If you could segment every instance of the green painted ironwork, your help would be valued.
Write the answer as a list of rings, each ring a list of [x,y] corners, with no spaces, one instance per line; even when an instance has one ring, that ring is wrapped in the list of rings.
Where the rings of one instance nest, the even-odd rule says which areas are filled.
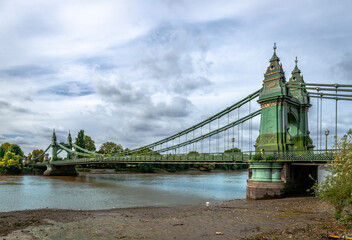
[[[74,155],[88,157],[95,155],[93,154],[89,154],[75,151],[69,148],[63,144],[58,142],[56,142],[57,147],[58,146],[67,152],[74,154]]]
[[[37,156],[37,157],[31,159],[34,161],[38,159],[42,156],[48,151],[51,146],[51,143],[46,149],[44,152]]]
[[[288,88],[292,88],[305,89],[311,90],[322,91],[333,91],[348,92],[352,92],[352,89],[347,89],[329,88],[313,87],[305,87],[302,85],[303,86],[298,86],[296,87],[292,86],[288,86]]]
[[[251,94],[227,108],[210,117],[203,121],[173,135],[145,146],[114,155],[102,155],[80,147],[72,143],[71,133],[68,134],[67,143],[57,141],[55,131],[53,131],[52,142],[44,152],[36,158],[44,155],[51,147],[51,162],[37,163],[36,166],[53,165],[67,165],[109,163],[161,163],[208,164],[233,164],[240,163],[250,164],[254,175],[251,181],[280,181],[280,171],[282,167],[282,162],[318,163],[327,163],[333,160],[336,151],[332,150],[327,151],[313,150],[314,146],[308,132],[308,110],[311,106],[309,97],[320,98],[320,113],[322,109],[322,99],[332,99],[336,101],[335,135],[337,135],[337,100],[352,100],[352,95],[338,94],[339,91],[352,92],[352,85],[305,83],[297,65],[298,61],[296,57],[294,68],[288,81],[286,81],[285,74],[276,52],[276,43],[272,58],[264,76],[263,85],[261,89]],[[226,144],[226,139],[231,139],[229,129],[233,128],[232,148],[234,145],[234,127],[238,125],[238,146],[243,146],[243,123],[259,115],[261,115],[259,135],[255,143],[256,151],[225,153],[219,153],[220,133],[224,133],[224,148]],[[191,150],[196,151],[198,142],[209,138],[209,150],[211,137],[217,135],[216,144],[217,153],[204,153],[182,154],[176,150],[186,146],[186,151]],[[249,115],[239,118],[239,108],[249,102]],[[251,113],[251,100],[258,98],[261,109]],[[238,109],[238,119],[230,123],[228,114]],[[56,156],[62,151],[67,151],[67,159],[59,160]],[[220,127],[219,119],[227,114],[227,125]],[[217,129],[211,131],[211,123],[218,120]],[[209,123],[209,133],[203,133],[203,127]],[[152,150],[145,154],[138,154],[138,152],[145,149]],[[251,121],[249,127],[249,146],[251,143]],[[194,133],[198,128],[201,133],[197,138]],[[175,154],[162,154],[174,150]],[[335,91],[334,95],[323,91]],[[181,141],[182,136],[186,137],[186,141]],[[178,144],[173,140],[179,138]],[[152,149],[158,145],[159,149]],[[315,90],[317,93],[306,90]],[[203,141],[200,146],[203,150]],[[73,150],[73,147],[80,152]]]
[[[127,162],[132,163],[142,163],[146,162],[151,163],[161,163],[165,162],[170,163],[176,163],[180,162],[185,163],[192,163],[196,162],[201,163],[229,163],[227,164],[236,163],[261,162],[302,162],[313,163],[317,162],[322,163],[326,163],[333,160],[336,152],[336,150],[319,150],[317,151],[296,151],[274,152],[267,152],[261,153],[253,151],[244,152],[222,153],[210,153],[188,154],[178,154],[132,155],[124,156],[120,155],[112,156],[95,156],[84,158],[79,158],[62,160],[58,160],[50,163],[53,165],[87,164],[104,163],[123,163]]]
[[[319,97],[329,96],[342,97],[351,97],[352,99],[352,95],[340,94],[332,94],[326,93],[312,92],[308,92],[309,95],[315,95],[316,97],[320,96]]]
[[[73,148],[74,147],[88,154],[93,155],[104,155],[102,154],[101,154],[87,150],[75,144],[73,144]]]
[[[276,54],[276,45],[274,45],[274,53],[264,76],[263,87],[260,92],[258,102],[261,106],[262,111],[261,116],[259,135],[255,143],[256,151],[279,151],[302,150],[310,150],[314,148],[312,141],[309,135],[308,124],[308,110],[311,106],[307,92],[305,88],[299,89],[300,84],[305,82],[297,65],[297,57],[295,68],[293,69],[291,78],[286,83],[285,75],[280,60]],[[290,90],[288,86],[292,87]]]
[[[120,154],[129,154],[140,151],[144,149],[148,149],[154,148],[154,147],[168,142],[185,135],[208,124],[237,109],[259,96],[259,94],[260,90],[258,90],[239,101],[227,108],[210,117],[203,121],[173,135],[145,146],[135,149],[124,152]]]
[[[258,110],[244,117],[233,122],[215,130],[206,134],[200,136],[176,145],[168,147],[154,151],[155,152],[164,152],[176,149],[190,144],[195,143],[202,140],[225,131],[237,125],[242,123],[259,115],[260,115],[261,111],[262,110]]]

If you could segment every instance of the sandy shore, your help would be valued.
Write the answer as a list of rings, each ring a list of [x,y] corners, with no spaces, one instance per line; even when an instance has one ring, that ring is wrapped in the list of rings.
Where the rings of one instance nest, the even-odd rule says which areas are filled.
[[[291,198],[275,200],[252,201],[242,200],[235,200],[209,207],[203,206],[152,207],[118,209],[91,211],[49,210],[40,210],[0,213],[0,239],[140,239],[321,239],[328,232],[332,234],[352,234],[352,229],[347,229],[346,226],[333,220],[331,207],[319,202],[316,198]]]

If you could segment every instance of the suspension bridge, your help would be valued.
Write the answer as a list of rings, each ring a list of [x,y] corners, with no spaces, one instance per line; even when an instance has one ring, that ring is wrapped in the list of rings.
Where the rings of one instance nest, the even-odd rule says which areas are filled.
[[[52,141],[43,153],[35,158],[40,157],[51,149],[51,158],[41,163],[36,163],[36,167],[46,167],[45,175],[75,175],[75,165],[110,163],[144,163],[187,164],[249,164],[249,178],[247,186],[247,198],[257,199],[283,196],[289,192],[308,189],[307,182],[311,182],[309,176],[317,177],[317,166],[328,163],[334,159],[334,155],[338,149],[321,149],[323,139],[322,118],[323,99],[335,101],[335,141],[337,141],[337,120],[338,101],[352,101],[352,95],[344,94],[352,91],[352,85],[308,83],[304,81],[296,59],[294,68],[288,81],[286,81],[285,73],[276,52],[276,44],[274,44],[274,53],[270,60],[260,89],[212,116],[190,127],[168,137],[147,145],[115,154],[107,155],[89,151],[73,143],[70,132],[66,143],[57,141],[56,133],[53,131]],[[315,147],[308,127],[308,112],[311,106],[311,98],[317,98],[317,120],[316,124],[317,134]],[[259,136],[253,142],[253,119],[260,117]],[[64,160],[57,157],[63,151],[67,152],[67,156]],[[248,141],[248,151],[243,151],[244,141]],[[259,104],[253,105],[253,100]],[[234,151],[241,148],[240,152]],[[248,129],[248,135],[244,134]]]

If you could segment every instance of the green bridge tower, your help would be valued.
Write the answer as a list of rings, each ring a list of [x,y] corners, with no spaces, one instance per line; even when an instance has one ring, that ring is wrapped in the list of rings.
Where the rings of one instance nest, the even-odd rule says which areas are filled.
[[[289,171],[288,166],[283,170],[283,164],[275,162],[275,152],[298,150],[310,150],[314,148],[311,138],[309,137],[308,122],[308,110],[311,106],[308,94],[305,89],[299,88],[304,81],[300,71],[297,65],[297,57],[295,68],[293,69],[291,78],[286,82],[285,75],[279,58],[276,53],[276,44],[274,44],[274,53],[270,60],[270,63],[264,75],[263,86],[259,96],[258,102],[262,108],[259,135],[255,144],[256,152],[260,153],[260,156],[256,156],[256,160],[269,160],[265,162],[252,162],[250,165],[250,176],[247,187],[247,197],[256,199],[268,197],[281,196],[284,192],[287,183],[285,177],[282,177],[282,172]]]

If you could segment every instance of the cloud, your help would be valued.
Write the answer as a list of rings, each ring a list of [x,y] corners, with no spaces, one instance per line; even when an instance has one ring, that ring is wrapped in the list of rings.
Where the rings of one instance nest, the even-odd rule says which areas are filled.
[[[190,94],[197,90],[204,90],[212,84],[209,78],[211,71],[212,62],[207,59],[207,46],[206,39],[204,39],[194,31],[190,31],[187,27],[187,25],[183,26],[161,26],[152,31],[141,39],[142,43],[141,52],[145,52],[139,62],[138,67],[146,76],[164,86],[166,90],[179,94]],[[156,44],[151,45],[151,42],[156,42]]]
[[[46,88],[42,89],[38,91],[38,94],[56,95],[69,96],[83,96],[93,94],[94,92],[91,86],[90,85],[79,82],[71,81],[72,82],[68,82],[61,84],[56,85]]]
[[[55,71],[49,68],[41,67],[43,66],[30,65],[26,65],[24,66],[20,66],[7,69],[0,70],[0,76],[7,77],[23,78],[30,77],[40,77],[46,75],[51,75],[55,73]]]
[[[352,56],[351,52],[347,52],[343,57],[339,63],[337,63],[337,67],[338,71],[334,70],[336,68],[333,68],[333,72],[336,74],[342,75],[346,80],[350,80],[352,77]]]
[[[15,105],[3,100],[0,100],[0,112],[6,112],[8,111],[17,114],[30,114],[34,113],[32,111],[22,107]]]
[[[66,139],[68,130],[72,130],[73,135],[82,129],[96,141],[97,145],[109,140],[130,148],[144,145],[179,131],[200,121],[236,102],[262,86],[263,75],[272,54],[272,43],[277,42],[279,56],[288,75],[293,68],[295,55],[299,57],[299,66],[307,82],[318,82],[329,83],[338,77],[345,82],[351,78],[351,35],[347,30],[352,18],[348,11],[352,6],[348,0],[332,4],[327,1],[299,2],[268,1],[250,1],[244,2],[223,0],[217,1],[112,1],[108,0],[96,1],[14,1],[0,2],[0,61],[0,83],[2,90],[0,104],[1,134],[34,136],[34,139],[24,138],[26,151],[47,146],[50,141],[52,129],[56,128],[59,139]],[[348,120],[339,118],[345,127],[349,126]],[[327,128],[333,128],[327,119]],[[332,110],[327,106],[324,111]],[[292,12],[298,13],[292,18]]]
[[[135,84],[134,86],[121,80],[109,81],[100,80],[97,86],[97,92],[108,102],[114,105],[117,110],[123,110],[121,109],[129,110],[141,117],[149,119],[172,118],[186,117],[191,111],[192,107],[192,103],[188,100],[184,98],[175,96],[174,98],[166,95],[159,95],[147,87],[144,88],[143,85],[139,85]]]

